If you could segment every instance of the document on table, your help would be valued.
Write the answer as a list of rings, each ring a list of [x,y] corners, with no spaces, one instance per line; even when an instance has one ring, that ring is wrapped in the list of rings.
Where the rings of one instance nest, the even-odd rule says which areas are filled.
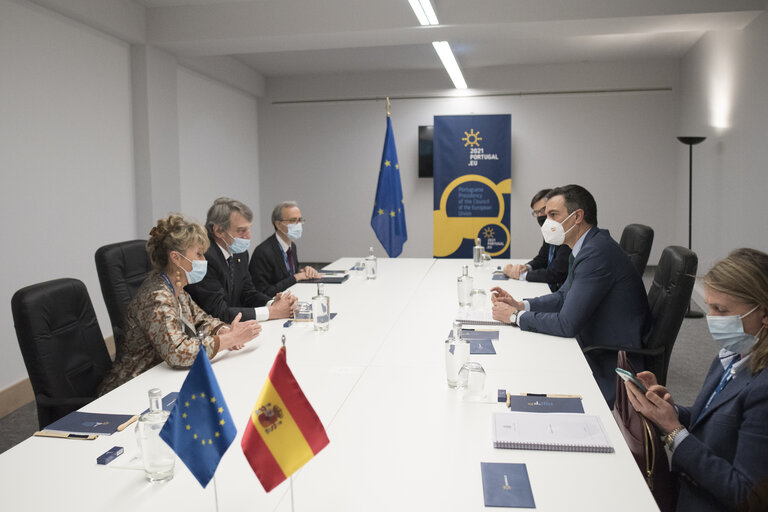
[[[494,320],[490,310],[478,310],[463,308],[458,310],[455,316],[455,319],[465,325],[511,325],[511,324]]]
[[[494,448],[565,451],[612,453],[614,450],[600,421],[599,417],[592,415],[568,413],[551,413],[545,414],[522,412],[506,412],[502,413],[494,413],[492,419],[492,435]]]
[[[526,465],[518,463],[489,463],[481,462],[481,471],[483,487],[484,503],[486,507],[501,507],[536,508],[531,488]]]

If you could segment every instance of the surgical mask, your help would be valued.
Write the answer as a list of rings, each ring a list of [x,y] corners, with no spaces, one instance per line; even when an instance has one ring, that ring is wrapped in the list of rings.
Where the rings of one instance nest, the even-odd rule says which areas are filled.
[[[188,284],[194,284],[200,282],[205,276],[207,272],[207,260],[190,260],[183,255],[184,254],[179,253],[182,257],[191,263],[193,267],[191,271],[186,271],[183,267],[179,266],[185,273],[187,278]]]
[[[250,239],[239,238],[235,237],[228,233],[226,234],[233,239],[232,245],[226,244],[231,254],[236,254],[244,252],[248,250],[250,245]]]
[[[551,245],[559,246],[563,244],[565,240],[565,235],[573,229],[575,225],[565,231],[561,223],[549,218],[547,218],[541,226],[541,231],[545,242]],[[564,222],[573,215],[577,211],[574,211],[566,217],[563,221]]]
[[[290,240],[295,241],[299,240],[302,236],[303,226],[301,223],[297,223],[293,224],[287,224],[287,230],[286,235]]]
[[[747,354],[759,340],[763,328],[762,326],[756,335],[751,335],[744,332],[742,319],[746,317],[758,309],[759,305],[742,316],[737,315],[721,316],[707,315],[707,321],[710,332],[717,345],[729,351],[741,354]]]
[[[543,216],[537,216],[536,218],[539,225],[542,226],[546,220],[547,219],[546,215],[541,215]]]

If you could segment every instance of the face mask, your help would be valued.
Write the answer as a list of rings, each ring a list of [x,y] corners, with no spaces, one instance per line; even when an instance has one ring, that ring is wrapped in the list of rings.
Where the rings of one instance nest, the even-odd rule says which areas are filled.
[[[303,226],[301,223],[297,223],[293,224],[287,224],[287,230],[286,235],[290,240],[295,241],[299,240],[302,236]]]
[[[562,224],[548,217],[544,222],[541,227],[542,234],[545,242],[551,245],[559,246],[563,244],[565,240],[565,235],[573,229],[575,225],[568,229],[568,231],[564,231]],[[576,212],[574,211],[565,218],[563,222],[564,222]]]
[[[759,341],[759,336],[763,329],[762,326],[756,335],[751,335],[744,332],[742,319],[754,312],[760,306],[756,306],[752,310],[741,316],[737,315],[723,316],[707,315],[707,319],[709,330],[717,345],[727,350],[740,354],[745,354],[750,351],[755,344]]]
[[[544,226],[543,225],[547,218],[546,215],[541,215],[543,216],[538,216],[536,217],[537,221],[540,226]]]
[[[183,255],[184,254],[179,253],[182,257],[191,263],[193,267],[191,271],[186,271],[183,267],[179,266],[185,273],[187,278],[188,284],[194,284],[200,282],[205,276],[207,272],[207,260],[190,260]]]
[[[248,250],[250,245],[250,239],[239,238],[235,237],[228,233],[226,234],[233,239],[233,243],[230,245],[229,243],[227,246],[231,254],[236,254],[244,252]]]

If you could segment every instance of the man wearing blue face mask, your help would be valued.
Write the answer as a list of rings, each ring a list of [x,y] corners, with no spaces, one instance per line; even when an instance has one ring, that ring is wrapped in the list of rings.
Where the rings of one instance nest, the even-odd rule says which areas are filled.
[[[569,185],[553,189],[547,194],[546,209],[547,218],[541,228],[546,243],[557,246],[565,244],[572,248],[566,282],[556,292],[519,302],[499,287],[493,288],[493,319],[518,325],[523,330],[565,337],[575,337],[583,348],[599,346],[642,348],[651,326],[651,319],[645,287],[627,255],[611,237],[608,231],[597,228],[597,207],[593,196],[580,185]],[[615,400],[615,381],[616,353],[612,351],[590,351],[585,354],[594,376],[608,404],[612,407]],[[643,361],[633,359],[632,364],[639,369],[644,368]]]
[[[289,294],[267,295],[257,290],[253,285],[248,270],[248,250],[250,243],[250,228],[253,217],[252,211],[243,202],[223,197],[215,200],[208,211],[206,224],[210,245],[205,254],[208,265],[204,278],[199,283],[187,285],[185,289],[193,299],[205,312],[226,322],[230,322],[238,313],[242,314],[242,319],[264,321],[270,319],[290,317],[296,298]]]
[[[285,290],[299,281],[318,278],[318,271],[307,265],[300,270],[295,242],[302,236],[304,221],[297,203],[293,201],[286,201],[279,204],[274,208],[271,218],[275,233],[257,246],[252,255],[249,269],[255,288],[268,295],[274,294]]]

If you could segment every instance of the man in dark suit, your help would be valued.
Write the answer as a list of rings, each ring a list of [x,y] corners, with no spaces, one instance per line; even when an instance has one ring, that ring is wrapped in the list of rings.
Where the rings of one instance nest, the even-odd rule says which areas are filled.
[[[272,211],[272,224],[276,232],[257,246],[252,255],[249,269],[255,288],[269,296],[285,290],[299,281],[317,278],[319,274],[314,268],[307,266],[300,270],[295,241],[301,237],[304,221],[297,203],[293,201],[286,201],[277,205]]]
[[[547,196],[546,210],[547,218],[541,229],[546,242],[555,245],[566,244],[572,248],[571,265],[567,280],[558,291],[541,297],[518,301],[500,288],[494,288],[494,319],[518,325],[522,330],[566,337],[576,337],[582,348],[601,346],[642,348],[651,325],[651,319],[645,287],[627,255],[611,237],[608,231],[597,228],[597,209],[594,197],[585,189],[575,184],[553,189]],[[615,399],[615,381],[616,353],[612,351],[593,351],[585,354],[595,378],[608,404],[612,406]],[[642,361],[632,360],[637,370],[645,368]]]
[[[532,282],[545,282],[553,292],[558,290],[566,280],[568,271],[568,262],[571,252],[571,248],[565,244],[557,246],[543,242],[539,252],[536,257],[524,265],[518,264],[509,264],[504,267],[503,271],[509,278]],[[552,189],[543,189],[536,193],[531,201],[532,215],[537,219],[538,225],[542,226],[546,219],[546,196]]]
[[[247,250],[250,243],[250,228],[253,217],[252,211],[244,203],[228,198],[219,198],[214,201],[207,214],[206,227],[210,241],[210,246],[205,255],[208,262],[206,275],[201,282],[186,286],[185,289],[199,306],[209,314],[226,322],[231,322],[238,313],[242,314],[241,320],[264,320],[289,317],[296,298],[289,294],[278,294],[273,298],[255,289],[248,271],[248,255]]]

